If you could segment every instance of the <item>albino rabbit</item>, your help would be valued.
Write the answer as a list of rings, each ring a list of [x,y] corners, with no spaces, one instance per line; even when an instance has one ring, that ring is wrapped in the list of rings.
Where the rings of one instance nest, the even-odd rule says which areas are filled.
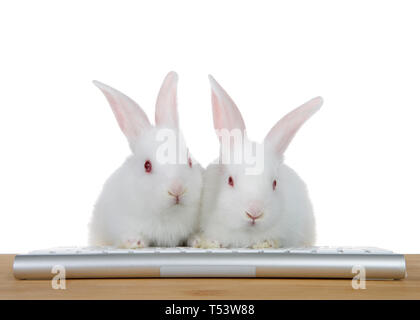
[[[240,132],[244,143],[238,143],[235,139],[223,140],[219,134],[221,145],[220,157],[206,168],[203,179],[203,189],[200,219],[200,234],[189,239],[189,244],[196,247],[250,247],[255,248],[272,247],[307,246],[313,244],[315,237],[315,224],[312,207],[305,184],[294,171],[283,163],[283,154],[300,126],[322,106],[322,100],[319,96],[284,116],[270,131],[262,144],[253,143],[247,138],[244,121],[234,102],[217,82],[209,75],[212,92],[212,104],[215,130],[221,132],[225,130]],[[260,150],[263,168],[260,172],[251,174],[249,163],[244,162],[224,161],[225,153],[239,154],[251,146]],[[231,143],[226,146],[227,140]]]
[[[93,82],[103,93],[107,99],[122,131],[128,140],[132,153],[121,166],[111,176],[106,182],[95,206],[90,226],[90,245],[106,245],[129,248],[139,248],[153,245],[162,246],[176,246],[181,244],[197,229],[202,181],[202,167],[193,160],[186,147],[178,126],[177,101],[177,74],[171,71],[165,78],[157,98],[155,119],[156,127],[151,125],[146,115],[138,105],[127,96],[108,86],[96,81]],[[176,161],[164,161],[166,153],[161,151],[174,152]]]

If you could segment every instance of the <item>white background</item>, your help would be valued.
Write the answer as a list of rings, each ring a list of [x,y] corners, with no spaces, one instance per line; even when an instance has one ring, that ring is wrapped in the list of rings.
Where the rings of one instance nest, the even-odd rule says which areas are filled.
[[[104,181],[129,153],[129,148],[104,97],[90,82],[95,78],[122,91],[138,102],[153,120],[156,94],[166,73],[173,69],[179,73],[179,110],[181,124],[191,151],[204,166],[217,156],[218,141],[213,131],[207,74],[211,73],[235,100],[242,112],[251,137],[260,141],[276,121],[287,112],[313,97],[321,95],[325,101],[323,108],[300,131],[286,153],[286,160],[307,182],[316,213],[319,245],[360,245],[379,246],[406,253],[420,252],[419,149],[420,89],[420,3],[414,1],[150,1],[2,1],[0,8],[0,252],[18,252],[54,246],[86,244],[88,223],[93,205]]]

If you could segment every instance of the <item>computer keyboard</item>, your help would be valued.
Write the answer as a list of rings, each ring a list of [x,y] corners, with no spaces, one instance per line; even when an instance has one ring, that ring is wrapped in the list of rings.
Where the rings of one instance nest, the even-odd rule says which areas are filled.
[[[262,253],[266,252],[279,253],[300,253],[323,254],[393,254],[393,251],[372,247],[323,247],[279,248],[265,248],[261,249],[241,248],[219,248],[205,249],[186,247],[153,247],[133,249],[124,249],[112,247],[58,247],[44,250],[37,250],[29,252],[29,254],[36,255],[45,255],[68,254],[72,255],[87,254],[126,254],[131,253],[135,254],[154,253]]]
[[[160,277],[268,277],[301,278],[352,278],[363,268],[367,279],[400,279],[405,277],[406,273],[404,256],[391,251],[372,247],[320,247],[248,249],[244,248],[231,248],[203,249],[183,247],[167,248],[154,247],[139,249],[120,249],[112,247],[94,247],[74,248],[62,247],[43,250],[38,250],[26,254],[16,255],[14,263],[14,276],[19,279],[50,279],[56,275],[52,271],[54,267],[60,266],[64,268],[66,278],[123,278]]]

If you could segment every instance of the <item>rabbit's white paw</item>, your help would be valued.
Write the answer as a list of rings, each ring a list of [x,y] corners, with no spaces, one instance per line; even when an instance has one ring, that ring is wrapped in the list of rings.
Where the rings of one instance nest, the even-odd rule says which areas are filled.
[[[192,247],[197,248],[211,249],[212,248],[221,248],[222,246],[218,241],[214,240],[207,239],[201,236],[196,236],[198,237],[195,237],[189,242]]]
[[[251,248],[255,249],[272,248],[279,248],[279,242],[275,240],[264,240],[266,241],[259,242],[252,245]]]
[[[125,239],[122,243],[122,247],[127,249],[131,249],[142,248],[148,247],[148,243],[144,238],[138,237],[132,237],[134,238],[129,238]]]

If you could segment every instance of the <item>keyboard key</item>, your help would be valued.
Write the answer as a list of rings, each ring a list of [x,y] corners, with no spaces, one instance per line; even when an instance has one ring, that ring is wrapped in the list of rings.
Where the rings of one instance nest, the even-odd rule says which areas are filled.
[[[232,250],[231,249],[223,248],[216,248],[214,249],[209,249],[211,253],[232,253]]]
[[[156,252],[163,253],[178,253],[183,252],[177,248],[160,248],[159,250],[155,250]]]
[[[306,247],[308,248],[291,248],[289,251],[289,253],[313,253],[318,252],[312,248]],[[336,252],[337,254],[337,251]]]
[[[285,248],[268,248],[260,250],[264,253],[274,253],[285,254],[290,253],[290,250]]]

